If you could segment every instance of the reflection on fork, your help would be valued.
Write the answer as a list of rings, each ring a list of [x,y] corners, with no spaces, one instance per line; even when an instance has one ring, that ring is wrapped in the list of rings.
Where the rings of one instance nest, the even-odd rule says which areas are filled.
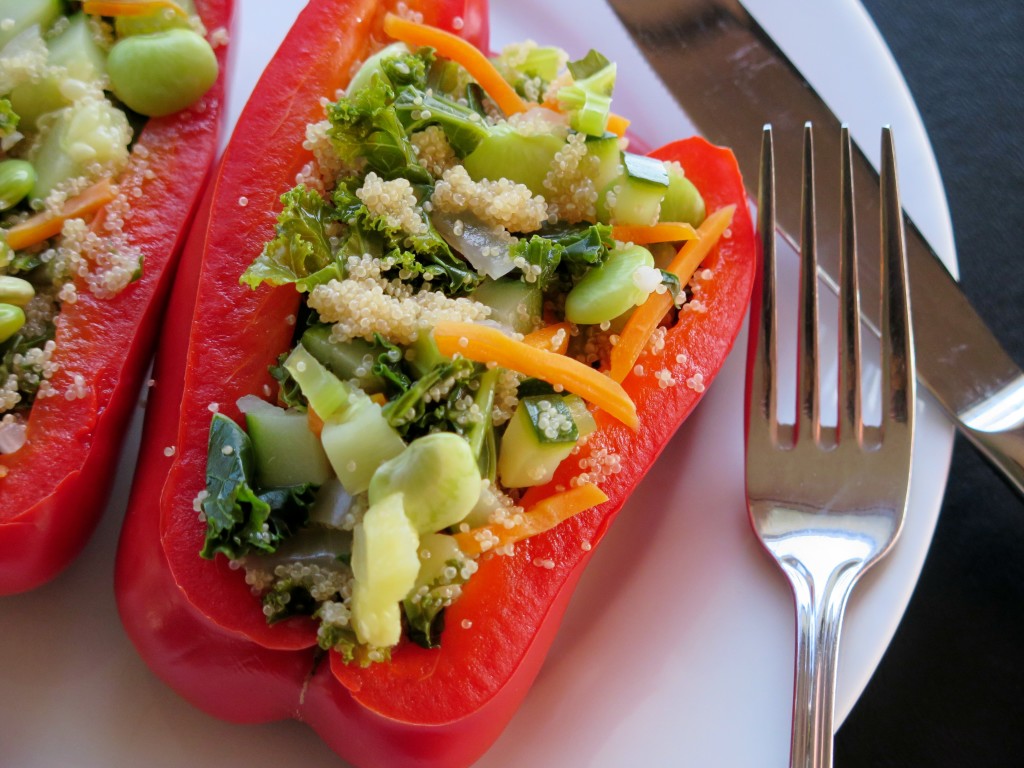
[[[883,128],[881,181],[882,413],[880,426],[865,426],[862,415],[860,321],[850,135],[842,128],[838,410],[836,427],[823,425],[818,357],[818,309],[812,128],[804,128],[796,415],[794,425],[779,423],[778,397],[774,164],[771,126],[766,126],[763,139],[758,206],[758,223],[763,259],[760,291],[754,290],[747,375],[746,478],[749,515],[755,533],[789,578],[796,598],[797,630],[791,767],[823,768],[832,764],[833,713],[839,634],[847,599],[858,577],[889,550],[901,528],[908,498],[915,409],[915,374],[902,212],[899,201],[892,134]]]

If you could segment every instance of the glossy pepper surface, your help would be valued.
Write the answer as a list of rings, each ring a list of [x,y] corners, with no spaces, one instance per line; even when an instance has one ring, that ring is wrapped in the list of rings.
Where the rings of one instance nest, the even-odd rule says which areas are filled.
[[[206,197],[205,224],[194,230],[170,305],[165,343],[160,347],[138,471],[118,553],[116,588],[122,618],[133,641],[153,670],[189,701],[218,717],[243,723],[293,718],[309,723],[340,756],[357,766],[449,768],[471,764],[493,743],[520,704],[541,665],[575,585],[590,555],[579,543],[597,544],[625,500],[699,399],[699,393],[685,384],[677,357],[710,382],[728,354],[743,319],[753,280],[755,249],[743,185],[732,153],[694,138],[655,151],[658,158],[679,160],[711,209],[737,204],[731,230],[704,262],[714,273],[701,294],[708,313],[683,313],[667,334],[661,358],[680,384],[663,389],[653,377],[627,376],[624,385],[637,404],[642,426],[636,433],[598,412],[602,435],[589,449],[604,447],[621,455],[623,469],[601,485],[610,500],[518,546],[515,556],[486,558],[448,613],[441,649],[427,650],[406,642],[394,650],[391,661],[361,669],[317,648],[314,623],[297,617],[269,626],[241,571],[229,569],[226,559],[201,560],[204,530],[193,503],[203,489],[211,409],[239,420],[236,400],[244,394],[275,391],[267,369],[290,344],[299,297],[294,288],[248,290],[237,279],[273,234],[279,197],[309,158],[301,146],[306,124],[321,119],[320,97],[343,85],[355,61],[365,54],[386,7],[375,0],[320,0],[303,12],[257,87]],[[480,2],[447,1],[420,6],[426,21],[458,32],[480,47],[486,46],[486,7]],[[564,463],[550,485],[530,491],[538,498],[575,473]],[[555,562],[551,571],[532,565],[537,557]]]
[[[64,393],[80,375],[86,383],[86,396],[71,400],[61,396],[38,399],[33,405],[27,425],[27,443],[17,452],[0,458],[0,595],[22,592],[50,580],[73,560],[96,526],[111,490],[122,440],[138,398],[174,272],[174,268],[216,152],[225,95],[226,46],[215,48],[220,71],[216,84],[197,104],[173,115],[148,120],[136,142],[129,167],[119,181],[142,189],[123,228],[126,238],[143,252],[142,276],[112,299],[97,299],[83,286],[75,303],[65,303],[56,322],[54,362],[60,367],[51,380],[54,390]],[[196,8],[208,31],[231,29],[234,0],[196,0]]]

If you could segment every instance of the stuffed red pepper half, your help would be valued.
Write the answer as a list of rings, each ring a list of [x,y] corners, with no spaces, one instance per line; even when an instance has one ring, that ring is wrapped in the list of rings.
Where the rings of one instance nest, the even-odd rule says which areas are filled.
[[[59,0],[0,0],[0,323],[0,595],[27,590],[53,577],[77,555],[95,526],[109,494],[123,434],[136,403],[180,247],[214,156],[224,98],[224,64],[233,0],[121,0],[74,2]]]
[[[486,7],[474,1],[392,5],[374,0],[318,0],[305,9],[260,81],[214,179],[203,226],[193,232],[173,295],[148,410],[140,464],[119,549],[116,586],[122,620],[147,663],[184,697],[215,716],[244,723],[292,717],[307,722],[344,758],[357,766],[465,766],[477,759],[505,727],[538,671],[579,575],[616,513],[721,367],[741,324],[751,289],[755,251],[743,186],[732,153],[692,138],[643,156],[629,151],[626,119],[611,110],[617,66],[595,50],[575,60],[559,48],[523,43],[486,57]]]

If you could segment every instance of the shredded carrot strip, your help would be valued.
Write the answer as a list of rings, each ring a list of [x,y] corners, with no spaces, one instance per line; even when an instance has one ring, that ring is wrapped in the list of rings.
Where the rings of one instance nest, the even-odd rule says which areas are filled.
[[[324,420],[318,415],[312,407],[307,407],[307,419],[310,431],[319,438],[321,436],[323,428],[325,424]]]
[[[624,326],[618,342],[612,349],[609,376],[620,383],[627,376],[646,345],[653,332],[672,305],[673,298],[667,293],[652,293],[644,303],[634,311]],[[735,208],[734,204],[721,209],[706,218],[697,231],[698,238],[686,242],[666,269],[677,277],[682,285],[686,285],[700,264],[717,242],[731,222]]]
[[[538,502],[522,514],[522,522],[510,529],[501,524],[489,525],[453,535],[461,549],[467,556],[476,556],[493,548],[513,543],[549,530],[569,518],[606,501],[608,497],[598,486],[588,483],[557,493]]]
[[[697,238],[697,231],[691,224],[684,222],[660,222],[651,226],[616,225],[612,229],[612,238],[622,242],[631,242],[637,244],[645,244],[691,240]]]
[[[87,0],[83,3],[82,10],[87,14],[111,17],[121,16],[130,17],[148,15],[163,9],[170,9],[177,15],[183,17],[187,16],[186,12],[179,6],[170,0]]]
[[[587,365],[569,357],[538,349],[520,341],[511,339],[495,328],[478,324],[452,321],[440,321],[435,327],[433,336],[441,354],[451,357],[457,354],[477,362],[490,363],[541,379],[553,385],[558,385],[592,403],[635,430],[639,426],[635,405],[620,384]]]
[[[66,202],[60,213],[55,214],[48,211],[41,212],[10,229],[7,233],[7,243],[13,250],[20,250],[48,239],[60,233],[66,220],[83,217],[98,210],[114,198],[113,188],[110,179],[103,179],[87,189],[82,193]]]
[[[421,47],[428,46],[434,48],[439,55],[452,60],[463,66],[506,115],[527,111],[528,105],[502,76],[484,54],[467,41],[453,34],[388,13],[384,21],[384,31],[389,36],[413,46]]]
[[[614,133],[620,137],[624,136],[631,122],[630,120],[618,114],[612,113],[609,117],[606,127],[608,131]]]
[[[375,393],[370,396],[370,400],[375,403],[381,406],[385,405],[387,402],[386,396],[382,393]]]
[[[566,322],[559,322],[541,328],[525,336],[523,342],[533,347],[563,355],[567,352],[570,335],[570,324]]]

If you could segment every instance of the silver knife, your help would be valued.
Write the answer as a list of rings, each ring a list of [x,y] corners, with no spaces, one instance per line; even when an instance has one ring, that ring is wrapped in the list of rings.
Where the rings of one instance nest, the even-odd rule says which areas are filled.
[[[776,167],[800,168],[802,125],[809,120],[814,124],[818,156],[839,158],[840,121],[747,10],[737,0],[607,0],[640,50],[699,132],[711,141],[732,147],[746,180],[757,179],[762,126],[770,122],[774,126]],[[1024,375],[973,309],[955,281],[908,216],[906,233],[919,380],[927,387],[965,435],[1024,495]],[[838,271],[839,206],[819,205],[818,236],[819,262],[824,278],[833,283]],[[879,210],[878,174],[860,149],[856,150],[854,175],[858,221]],[[783,233],[799,233],[799,184],[777,188],[777,220]],[[861,275],[864,313],[869,324],[876,324],[879,309],[877,259],[869,256],[860,263],[872,266]],[[817,190],[839,190],[839,162],[816,164]],[[860,242],[867,250],[876,238],[861,237]]]

